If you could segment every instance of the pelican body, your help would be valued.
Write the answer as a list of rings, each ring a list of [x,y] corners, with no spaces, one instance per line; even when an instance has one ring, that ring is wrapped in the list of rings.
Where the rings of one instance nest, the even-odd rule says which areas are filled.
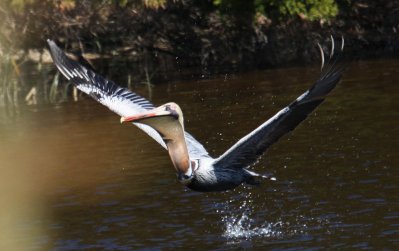
[[[177,175],[179,181],[192,190],[204,192],[231,190],[243,183],[254,185],[259,184],[259,179],[275,179],[265,175],[261,175],[249,169],[267,149],[281,137],[291,131],[311,113],[325,98],[328,93],[332,91],[340,80],[343,72],[346,67],[341,61],[341,53],[335,53],[334,41],[331,36],[331,49],[330,56],[326,65],[322,47],[319,45],[322,60],[320,77],[311,88],[254,130],[242,138],[223,154],[217,158],[211,157],[202,145],[192,135],[185,131],[183,113],[178,104],[172,102],[156,107],[147,100],[125,88],[119,86],[73,60],[67,57],[59,47],[52,41],[48,40],[51,54],[54,62],[59,71],[79,89],[121,116],[121,123],[131,123],[140,128],[167,150]],[[344,43],[343,38],[339,52],[343,51]]]

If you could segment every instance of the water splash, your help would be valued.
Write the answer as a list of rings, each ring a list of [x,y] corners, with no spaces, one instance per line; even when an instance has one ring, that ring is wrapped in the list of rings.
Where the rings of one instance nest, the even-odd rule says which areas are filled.
[[[224,231],[223,235],[228,241],[249,240],[256,238],[269,238],[274,239],[306,233],[307,225],[300,221],[300,216],[293,223],[287,222],[280,218],[270,220],[270,211],[269,214],[263,204],[261,209],[256,208],[257,203],[251,198],[251,193],[248,191],[226,202],[219,204],[217,212],[222,216],[221,221],[223,225]]]
[[[223,236],[229,239],[243,239],[247,240],[251,239],[255,237],[279,237],[283,235],[283,232],[279,229],[281,229],[283,224],[281,221],[274,223],[269,223],[265,222],[259,226],[256,225],[253,219],[251,219],[250,215],[244,214],[239,218],[231,217],[227,216],[222,219],[225,224],[225,231]]]
[[[226,202],[218,203],[215,205],[217,208],[217,213],[221,215],[221,221],[223,225],[224,231],[223,236],[228,239],[243,239],[247,240],[256,237],[269,237],[281,235],[280,231],[274,231],[275,226],[277,226],[281,223],[265,223],[259,225],[252,215],[254,211],[253,200],[249,197],[251,197],[251,193],[246,193],[236,194],[233,198]]]

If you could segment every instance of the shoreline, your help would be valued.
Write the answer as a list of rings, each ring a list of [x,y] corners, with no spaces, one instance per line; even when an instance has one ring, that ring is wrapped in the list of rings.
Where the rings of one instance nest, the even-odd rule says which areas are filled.
[[[5,42],[0,47],[0,53],[3,57],[3,69],[9,71],[6,78],[0,83],[8,93],[24,92],[23,97],[32,89],[32,83],[24,82],[21,72],[34,70],[43,76],[40,83],[36,84],[39,92],[47,95],[52,88],[56,90],[58,81],[64,81],[55,78],[56,71],[41,66],[52,62],[46,47],[46,39],[52,39],[65,51],[75,56],[78,60],[87,62],[98,72],[112,79],[127,73],[126,86],[138,83],[154,84],[179,79],[207,78],[216,75],[236,73],[298,65],[318,63],[320,59],[317,43],[328,47],[331,34],[339,42],[341,35],[345,37],[345,55],[351,60],[378,58],[399,58],[399,5],[394,2],[384,3],[369,0],[361,4],[356,1],[339,8],[339,12],[334,18],[310,20],[299,14],[282,19],[278,16],[241,17],[238,13],[223,14],[209,2],[204,6],[189,5],[190,1],[177,1],[157,9],[132,6],[122,6],[105,5],[98,9],[84,5],[65,8],[61,6],[48,5],[42,1],[33,1],[32,5],[27,4],[26,8],[7,17],[13,28],[4,29]],[[0,100],[0,105],[10,103],[11,101]],[[45,97],[44,100],[59,100],[55,98]]]

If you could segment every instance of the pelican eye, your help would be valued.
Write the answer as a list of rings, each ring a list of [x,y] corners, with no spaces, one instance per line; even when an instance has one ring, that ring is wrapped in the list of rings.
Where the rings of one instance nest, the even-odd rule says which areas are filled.
[[[185,184],[189,183],[192,180],[193,176],[194,175],[189,176],[191,175],[182,174],[184,173],[179,173],[178,176],[179,183],[180,182],[184,184]]]

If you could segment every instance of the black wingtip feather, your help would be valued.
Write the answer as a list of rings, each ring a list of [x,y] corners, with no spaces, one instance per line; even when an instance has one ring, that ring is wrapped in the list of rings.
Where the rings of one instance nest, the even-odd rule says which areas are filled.
[[[331,47],[331,49],[328,62],[324,66],[324,52],[320,46],[321,52],[322,68],[319,79],[315,83],[309,90],[308,93],[300,102],[303,103],[318,99],[324,100],[325,97],[334,89],[341,79],[343,72],[347,69],[348,65],[346,61],[343,58],[343,45],[344,41],[342,38],[341,44],[341,48],[336,47],[333,41]],[[331,36],[332,41],[334,38]]]

